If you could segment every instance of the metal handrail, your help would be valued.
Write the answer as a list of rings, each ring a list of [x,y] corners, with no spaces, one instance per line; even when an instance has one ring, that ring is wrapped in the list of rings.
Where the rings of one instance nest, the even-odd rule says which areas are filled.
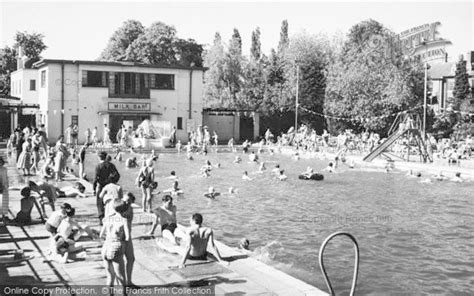
[[[319,251],[319,261],[320,267],[322,272],[330,294],[335,296],[335,294],[329,279],[324,266],[323,257],[324,250],[329,241],[335,237],[340,235],[349,237],[354,244],[355,248],[354,247],[355,255],[355,261],[353,279],[350,294],[348,295],[353,296],[355,293],[358,275],[359,259],[359,247],[357,242],[354,236],[349,233],[343,232],[335,232],[326,238],[321,247]]]

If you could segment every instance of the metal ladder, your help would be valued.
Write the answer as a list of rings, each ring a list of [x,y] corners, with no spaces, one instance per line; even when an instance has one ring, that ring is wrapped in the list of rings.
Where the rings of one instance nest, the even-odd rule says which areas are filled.
[[[339,236],[345,236],[349,237],[352,241],[354,245],[355,256],[355,260],[353,278],[350,294],[348,295],[352,296],[355,295],[355,291],[357,282],[358,275],[359,261],[359,247],[357,242],[354,236],[349,233],[340,231],[341,232],[336,232],[328,236],[322,244],[319,251],[319,261],[320,267],[322,272],[327,286],[329,290],[330,295],[335,295],[334,291],[325,269],[323,257],[326,246],[334,237]]]

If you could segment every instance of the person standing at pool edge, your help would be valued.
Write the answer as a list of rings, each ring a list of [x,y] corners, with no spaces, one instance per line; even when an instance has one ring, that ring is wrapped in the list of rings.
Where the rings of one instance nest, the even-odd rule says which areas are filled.
[[[152,159],[148,159],[145,166],[142,167],[137,178],[136,182],[138,187],[141,188],[142,194],[142,203],[143,211],[147,213],[147,210],[151,212],[151,197],[152,191],[156,185],[154,178],[154,174],[153,161]]]
[[[120,175],[114,165],[106,160],[107,156],[106,152],[103,151],[98,154],[99,159],[99,163],[96,167],[95,172],[95,176],[93,184],[93,189],[96,196],[96,201],[98,212],[98,217],[102,226],[102,220],[104,217],[104,210],[105,212],[103,201],[100,195],[102,190],[111,180],[115,180],[115,182],[118,182]]]

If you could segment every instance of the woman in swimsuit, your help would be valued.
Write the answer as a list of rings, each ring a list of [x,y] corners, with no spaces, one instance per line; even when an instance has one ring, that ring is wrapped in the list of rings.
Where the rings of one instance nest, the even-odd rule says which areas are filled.
[[[142,191],[142,201],[143,211],[146,212],[148,211],[151,212],[152,191],[155,187],[154,174],[153,161],[154,160],[150,159],[146,161],[146,166],[142,167],[140,171],[136,182],[138,186]]]

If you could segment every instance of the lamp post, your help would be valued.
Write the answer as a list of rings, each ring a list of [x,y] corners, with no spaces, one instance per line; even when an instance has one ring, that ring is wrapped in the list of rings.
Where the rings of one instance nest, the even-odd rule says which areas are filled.
[[[426,141],[426,124],[427,106],[427,88],[428,70],[428,64],[429,63],[425,62],[424,81],[424,96],[423,115],[423,137]]]
[[[295,114],[295,126],[294,124],[295,133],[295,135],[297,131],[298,117],[299,98],[299,65],[297,61],[296,63],[296,95]]]

